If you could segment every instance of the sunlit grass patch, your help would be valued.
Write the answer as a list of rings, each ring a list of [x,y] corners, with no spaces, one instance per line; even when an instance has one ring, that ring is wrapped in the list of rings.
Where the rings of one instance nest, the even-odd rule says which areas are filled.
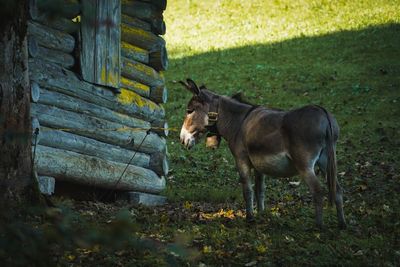
[[[358,30],[372,26],[400,22],[398,9],[399,1],[312,1],[308,0],[294,1],[267,1],[259,0],[243,1],[237,0],[201,1],[177,0],[170,3],[165,15],[168,27],[167,42],[171,58],[180,58],[199,53],[249,45],[279,42],[298,37],[313,37],[346,30]]]

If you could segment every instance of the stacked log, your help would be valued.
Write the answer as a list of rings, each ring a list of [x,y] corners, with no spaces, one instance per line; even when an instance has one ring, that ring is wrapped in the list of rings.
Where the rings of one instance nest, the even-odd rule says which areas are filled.
[[[163,35],[166,31],[162,13],[166,6],[166,1],[148,1],[122,0],[121,31],[121,53],[122,57],[121,80],[121,86],[153,101],[162,104],[167,102],[167,91],[164,80],[160,72],[165,71],[168,67],[168,59],[165,41],[158,35]],[[145,86],[148,90],[137,90],[138,84],[140,89]],[[136,86],[131,85],[136,82]]]
[[[74,51],[76,43],[76,39],[74,36],[79,31],[78,23],[73,22],[72,19],[80,14],[80,3],[76,0],[66,0],[62,2],[64,6],[59,6],[60,2],[55,0],[54,5],[56,2],[58,7],[50,5],[45,1],[37,0],[30,0],[29,8],[29,12],[31,20],[28,23],[28,50],[30,58],[39,58],[54,63],[58,64],[66,68],[72,68],[75,64],[76,60],[72,54]]]
[[[80,24],[75,18],[81,14],[81,0],[62,0],[54,1],[54,7],[51,1],[30,0],[28,31],[29,72],[31,83],[31,109],[33,128],[33,145],[36,145],[35,168],[39,177],[54,177],[56,181],[61,180],[119,190],[158,193],[165,187],[165,177],[168,173],[167,151],[165,138],[168,134],[168,125],[165,120],[165,111],[161,104],[167,102],[167,91],[162,71],[166,70],[168,62],[164,39],[157,35],[165,33],[165,24],[163,20],[162,13],[166,6],[166,1],[121,1],[123,13],[121,17],[121,62],[120,93],[116,94],[114,90],[108,87],[84,81],[79,69],[80,39],[78,35]],[[143,12],[137,13],[139,7]]]

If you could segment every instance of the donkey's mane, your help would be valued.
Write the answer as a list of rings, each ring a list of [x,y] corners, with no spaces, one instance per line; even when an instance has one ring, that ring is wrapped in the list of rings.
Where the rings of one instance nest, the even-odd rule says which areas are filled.
[[[247,105],[251,105],[253,107],[259,107],[262,105],[258,105],[250,102],[244,99],[244,96],[242,92],[238,92],[231,96],[231,100],[232,99],[240,103],[247,104]],[[272,107],[266,107],[267,109],[272,110],[279,111],[283,111],[283,109]]]
[[[238,92],[231,96],[231,99],[233,99],[237,101],[238,102],[249,105],[254,106],[259,106],[255,104],[248,101],[244,99],[244,96],[242,92]]]

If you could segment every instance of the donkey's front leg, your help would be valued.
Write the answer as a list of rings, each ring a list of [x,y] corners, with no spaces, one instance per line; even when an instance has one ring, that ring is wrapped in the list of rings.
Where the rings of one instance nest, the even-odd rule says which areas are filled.
[[[237,166],[240,178],[240,181],[242,185],[243,195],[245,201],[246,209],[246,220],[249,222],[254,221],[253,204],[253,191],[251,181],[251,170],[249,165],[245,162],[237,161]]]

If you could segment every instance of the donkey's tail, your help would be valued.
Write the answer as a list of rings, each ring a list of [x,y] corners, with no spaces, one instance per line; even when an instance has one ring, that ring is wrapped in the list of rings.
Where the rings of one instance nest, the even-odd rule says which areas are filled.
[[[328,197],[329,205],[332,205],[336,197],[337,170],[336,152],[335,147],[334,132],[331,117],[326,109],[320,106],[317,106],[323,110],[327,118],[329,127],[326,130],[326,145],[327,161],[326,170],[327,182],[329,193]]]

